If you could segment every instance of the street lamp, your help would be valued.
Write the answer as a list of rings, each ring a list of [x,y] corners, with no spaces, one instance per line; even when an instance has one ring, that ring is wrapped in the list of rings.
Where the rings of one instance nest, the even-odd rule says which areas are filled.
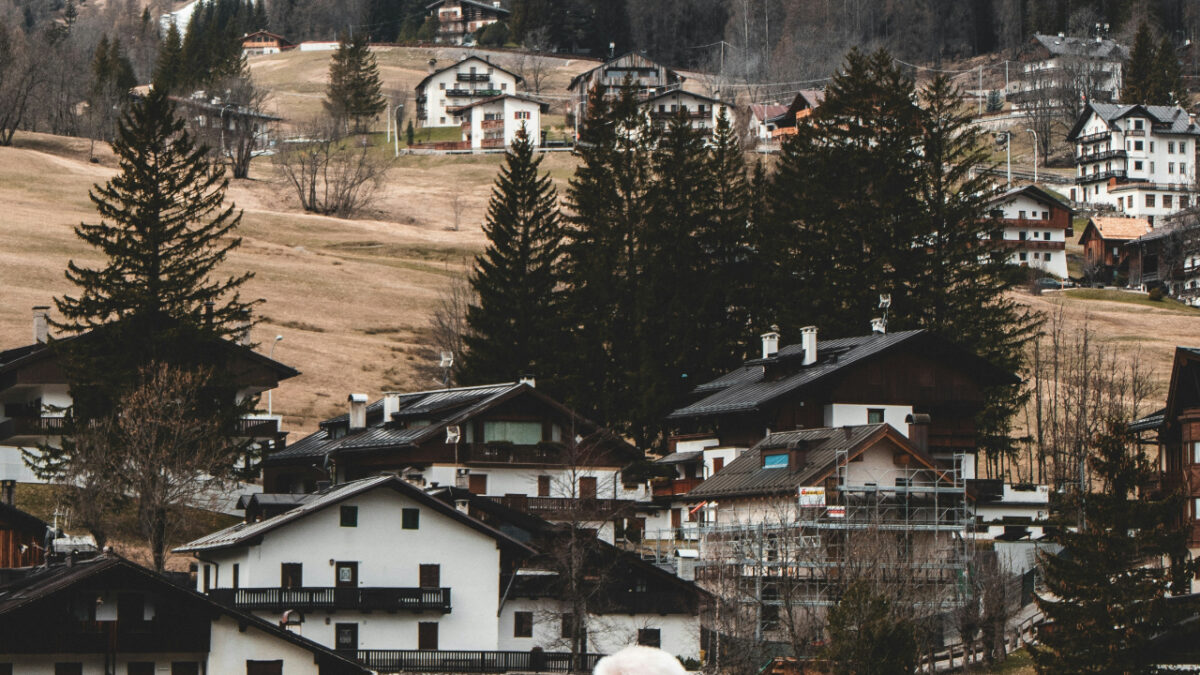
[[[273,353],[276,346],[284,337],[281,335],[276,335],[269,351],[269,358],[273,361]],[[272,404],[272,395],[273,389],[268,389],[268,416],[270,417],[273,411]]]
[[[1034,143],[1033,150],[1034,183],[1036,184],[1038,180],[1037,169],[1037,157],[1038,143],[1036,131],[1031,128],[1024,129],[1032,134],[1033,134]]]

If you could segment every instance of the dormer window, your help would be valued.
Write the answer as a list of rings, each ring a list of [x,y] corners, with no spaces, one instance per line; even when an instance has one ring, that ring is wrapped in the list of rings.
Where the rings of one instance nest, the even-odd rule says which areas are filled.
[[[778,452],[763,455],[762,464],[762,468],[767,469],[788,468],[789,464],[789,454],[786,452]]]

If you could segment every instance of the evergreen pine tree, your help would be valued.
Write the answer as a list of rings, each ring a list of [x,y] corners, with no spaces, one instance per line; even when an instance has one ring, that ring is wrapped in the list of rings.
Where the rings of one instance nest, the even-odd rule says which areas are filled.
[[[535,155],[533,143],[523,127],[508,152],[493,189],[484,230],[489,242],[486,251],[478,256],[470,282],[478,297],[478,303],[468,308],[467,321],[470,331],[465,337],[466,351],[462,356],[461,380],[470,384],[512,381],[527,371],[545,377],[550,376],[551,358],[561,344],[562,324],[558,321],[557,266],[562,254],[563,232],[559,217],[556,192],[549,176],[540,172],[542,157]]]
[[[636,259],[635,303],[632,307],[636,340],[631,344],[636,360],[630,384],[638,402],[624,413],[629,432],[644,447],[658,438],[661,420],[684,399],[695,383],[708,380],[713,373],[707,372],[708,350],[716,346],[710,341],[709,322],[723,323],[729,317],[704,315],[705,303],[698,302],[712,280],[705,277],[707,260],[700,244],[700,236],[709,237],[714,177],[710,174],[704,139],[693,127],[684,110],[670,117],[665,131],[658,137],[651,155],[651,181],[646,222],[632,232]]]
[[[1123,85],[1120,99],[1127,104],[1148,103],[1153,93],[1153,81],[1155,77],[1156,56],[1155,49],[1149,26],[1142,21],[1135,36],[1134,46],[1130,53],[1130,57],[1123,70]]]
[[[384,111],[386,104],[381,92],[382,87],[375,57],[370,51],[366,34],[361,33],[348,40],[344,35],[332,58],[329,69],[329,77],[324,105],[331,116],[344,122],[352,121],[356,132],[365,132],[370,120]]]
[[[1152,93],[1147,102],[1153,105],[1187,105],[1189,98],[1183,82],[1182,71],[1175,48],[1169,37],[1164,37],[1157,50],[1155,61]]]
[[[178,92],[181,84],[183,64],[181,36],[175,23],[171,22],[161,44],[153,75],[153,85],[155,89],[171,94]]]
[[[1053,539],[1064,547],[1060,555],[1042,557],[1041,569],[1047,591],[1035,599],[1052,628],[1039,633],[1040,644],[1032,650],[1036,667],[1040,673],[1150,673],[1158,655],[1151,642],[1184,616],[1166,600],[1169,594],[1186,591],[1188,581],[1196,570],[1196,562],[1188,560],[1186,533],[1177,518],[1182,507],[1180,495],[1158,500],[1142,492],[1156,474],[1141,445],[1133,443],[1122,424],[1112,421],[1106,433],[1099,436],[1089,454],[1090,476],[1098,488],[1075,494],[1078,519],[1056,528]],[[1157,563],[1170,559],[1169,569],[1163,570]]]
[[[77,236],[105,256],[105,263],[94,267],[70,261],[65,275],[77,290],[54,300],[61,318],[54,325],[68,334],[93,333],[88,339],[66,342],[73,365],[73,396],[77,419],[104,413],[141,366],[151,361],[191,365],[189,358],[213,367],[211,343],[239,334],[249,322],[253,303],[243,301],[237,291],[253,274],[217,277],[217,269],[242,241],[233,235],[241,214],[223,203],[228,181],[222,168],[207,161],[207,148],[195,146],[164,91],[155,89],[129,109],[120,122],[113,146],[121,171],[104,186],[96,186],[89,194],[101,218],[99,223],[82,223],[75,229]]]
[[[609,102],[598,88],[589,93],[588,114],[575,150],[579,163],[567,189],[568,214],[566,220],[568,242],[562,266],[567,293],[563,317],[574,333],[568,367],[560,368],[567,402],[602,424],[628,431],[638,397],[631,387],[639,350],[635,340],[638,319],[632,309],[637,306],[639,275],[636,238],[643,229],[649,208],[652,171],[647,147],[653,147],[654,135],[638,106],[632,87],[627,87],[615,101]]]
[[[406,131],[406,142],[408,146],[412,146],[415,141],[415,130],[414,125],[412,120],[410,119],[407,124]]]

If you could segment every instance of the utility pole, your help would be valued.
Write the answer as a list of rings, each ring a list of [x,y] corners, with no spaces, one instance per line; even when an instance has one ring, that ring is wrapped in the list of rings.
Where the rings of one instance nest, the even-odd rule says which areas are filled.
[[[983,86],[983,67],[981,63],[978,69],[979,71],[979,79],[977,95],[979,99],[979,114],[981,117],[984,111]]]
[[[1038,163],[1037,159],[1038,145],[1038,139],[1036,131],[1031,128],[1026,128],[1027,131],[1033,134],[1034,142],[1033,150],[1034,154],[1033,160],[1034,164],[1034,183],[1038,183],[1038,178],[1037,167]]]

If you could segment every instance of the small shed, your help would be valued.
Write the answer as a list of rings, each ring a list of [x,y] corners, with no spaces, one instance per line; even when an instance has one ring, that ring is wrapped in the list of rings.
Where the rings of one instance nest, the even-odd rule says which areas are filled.
[[[1108,268],[1116,268],[1125,262],[1126,252],[1125,245],[1151,231],[1152,227],[1145,218],[1114,217],[1103,217],[1097,216],[1091,218],[1081,234],[1080,243],[1085,248],[1085,261],[1090,265]]]

